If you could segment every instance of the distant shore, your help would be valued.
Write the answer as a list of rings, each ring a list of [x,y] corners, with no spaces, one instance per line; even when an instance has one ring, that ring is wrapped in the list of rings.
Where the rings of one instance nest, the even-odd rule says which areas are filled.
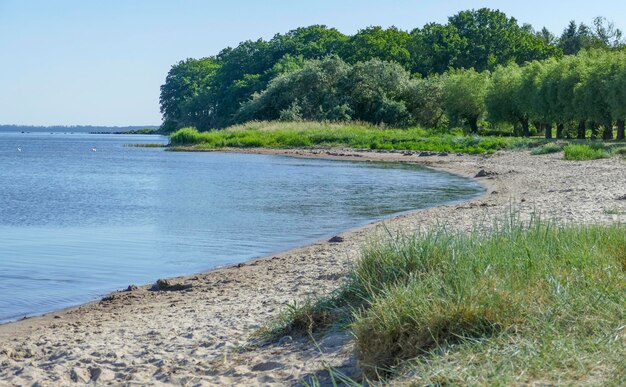
[[[226,384],[293,384],[309,375],[322,375],[328,365],[350,375],[359,374],[349,333],[333,334],[318,341],[319,348],[306,339],[288,338],[272,345],[259,347],[250,346],[249,336],[274,318],[287,304],[326,293],[338,287],[366,242],[387,232],[409,231],[428,228],[437,223],[444,223],[461,230],[469,230],[478,223],[497,218],[513,209],[524,219],[538,212],[544,217],[575,223],[606,223],[626,220],[626,189],[623,185],[626,163],[619,157],[585,162],[566,162],[560,153],[532,157],[528,152],[498,152],[492,155],[470,155],[361,151],[349,149],[220,149],[225,151],[345,160],[413,163],[477,179],[487,188],[486,194],[471,201],[413,212],[342,233],[340,242],[323,241],[241,264],[194,275],[175,278],[161,284],[163,291],[148,291],[149,285],[111,294],[103,300],[63,311],[0,326],[0,381],[12,384],[34,384],[50,385],[93,382],[118,384],[123,383]]]

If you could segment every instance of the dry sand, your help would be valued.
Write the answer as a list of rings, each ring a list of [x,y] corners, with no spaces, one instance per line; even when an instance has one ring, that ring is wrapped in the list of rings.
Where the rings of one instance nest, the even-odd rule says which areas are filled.
[[[305,339],[290,340],[286,337],[279,343],[261,347],[248,346],[248,339],[253,332],[268,323],[290,302],[320,295],[337,288],[365,242],[382,234],[381,221],[340,235],[345,239],[340,243],[320,242],[244,264],[171,280],[175,283],[193,284],[193,288],[180,291],[148,291],[146,286],[133,291],[115,293],[104,300],[64,311],[0,326],[0,384],[15,385],[119,384],[234,385],[291,385],[314,375],[325,381],[325,366],[331,366],[351,375],[358,375],[359,371],[349,333],[335,333],[319,339],[317,346]],[[506,213],[513,206],[525,218],[538,211],[545,217],[557,218],[567,222],[590,223],[626,221],[626,200],[618,199],[626,194],[626,162],[619,158],[582,162],[565,162],[560,154],[531,156],[526,152],[506,152],[488,156],[453,155],[421,157],[416,154],[361,152],[351,150],[320,150],[254,151],[305,157],[318,157],[357,160],[395,161],[418,163],[470,177],[485,169],[487,176],[476,178],[488,189],[485,195],[470,202],[444,206],[399,216],[384,223],[393,231],[426,228],[437,222],[464,229]]]

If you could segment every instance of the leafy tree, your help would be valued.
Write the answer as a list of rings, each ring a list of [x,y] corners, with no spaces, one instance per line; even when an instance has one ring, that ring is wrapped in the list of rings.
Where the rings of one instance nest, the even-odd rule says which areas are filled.
[[[384,61],[393,61],[398,63],[407,69],[410,69],[411,55],[409,49],[409,43],[412,35],[395,27],[384,29],[378,26],[374,26],[361,30],[349,39],[348,43],[345,47],[342,57],[350,63],[364,62],[375,58]]]
[[[280,119],[282,111],[284,117],[289,111],[296,112],[302,119],[315,120],[321,120],[328,119],[329,112],[333,112],[337,107],[343,105],[344,96],[337,87],[347,76],[351,67],[339,58],[335,56],[319,60],[310,60],[300,69],[280,75],[271,81],[266,89],[254,95],[251,100],[244,103],[239,110],[235,118],[239,122],[255,119],[266,120]]]
[[[228,48],[221,51],[217,58],[220,66],[213,79],[213,89],[215,93],[216,107],[216,118],[215,126],[222,127],[232,124],[234,115],[242,102],[249,98],[249,96],[264,89],[269,79],[263,75],[271,68],[279,58],[275,57],[268,43],[260,39],[256,41],[246,41],[234,48]]]
[[[444,76],[433,75],[427,78],[412,80],[408,85],[404,99],[406,103],[407,108],[415,121],[421,126],[428,128],[443,128],[447,123],[447,118],[445,114],[444,103]]]
[[[581,69],[581,81],[576,85],[575,94],[578,108],[586,119],[592,121],[593,125],[600,124],[604,126],[603,139],[610,139],[613,137],[612,114],[611,106],[609,104],[609,98],[611,87],[609,83],[612,77],[612,55],[604,51],[595,50],[584,52],[578,58]]]
[[[488,114],[489,119],[495,123],[500,123],[507,122],[514,125],[518,123],[522,126],[522,136],[530,136],[528,112],[524,110],[523,104],[521,104],[520,93],[522,82],[522,69],[516,64],[512,64],[508,66],[500,66],[492,73],[490,82],[487,88],[485,99],[485,104]]]
[[[378,124],[383,123],[392,124],[398,126],[403,126],[410,123],[410,115],[402,98],[406,95],[406,90],[410,83],[410,74],[397,63],[384,61],[377,59],[355,64],[349,74],[343,87],[349,99],[349,104],[353,111],[353,118]]]
[[[544,59],[556,54],[543,40],[535,36],[533,31],[519,26],[515,18],[508,18],[503,12],[486,8],[482,8],[478,10],[463,11],[449,18],[449,23],[456,28],[463,43],[460,54],[453,66],[457,68],[473,68],[478,71],[493,69],[498,65],[513,62],[522,63],[526,61],[537,59]]]
[[[435,23],[430,23],[425,25],[422,29],[415,29],[411,34],[411,41],[410,48],[412,60],[412,71],[425,76],[432,74],[442,74],[455,64],[461,55],[462,47],[464,43],[456,28],[451,25],[443,25]]]
[[[545,45],[550,46],[556,46],[557,42],[557,37],[550,31],[545,27],[544,27],[539,31],[534,34],[538,37],[538,38],[542,40]]]
[[[172,67],[167,75],[165,84],[161,86],[160,101],[160,109],[164,119],[163,127],[164,131],[169,132],[185,126],[194,126],[207,129],[213,126],[215,118],[215,106],[212,97],[212,81],[219,66],[214,57],[202,59],[189,59],[181,61]]]
[[[297,28],[283,35],[277,34],[269,43],[273,50],[281,57],[286,54],[293,56],[301,56],[307,59],[320,59],[329,55],[339,55],[345,48],[349,38],[334,28],[329,28],[323,25],[313,25],[308,27]]]
[[[489,78],[489,73],[487,71],[480,73],[472,69],[468,70],[454,70],[448,73],[444,85],[444,94],[445,108],[449,117],[453,123],[466,123],[469,127],[472,133],[478,133],[478,121],[485,112],[485,99]]]
[[[607,81],[608,85],[607,99],[613,119],[617,122],[617,139],[622,141],[625,137],[626,101],[626,52],[622,51],[613,55],[610,72],[611,74],[609,80]]]

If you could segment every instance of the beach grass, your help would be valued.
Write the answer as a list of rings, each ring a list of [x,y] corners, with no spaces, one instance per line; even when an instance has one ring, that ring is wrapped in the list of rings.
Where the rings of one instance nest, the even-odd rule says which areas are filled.
[[[590,144],[569,144],[563,148],[565,160],[578,161],[592,160],[610,157],[612,151],[602,143],[592,143]]]
[[[565,146],[565,144],[561,143],[547,143],[543,145],[536,147],[531,150],[531,154],[534,155],[539,155],[555,153],[561,152]]]
[[[171,134],[170,139],[173,150],[179,147],[192,147],[197,150],[216,149],[228,147],[237,148],[251,148],[255,147],[276,148],[321,147],[346,147],[360,149],[383,150],[399,150],[474,153],[492,153],[498,150],[525,148],[530,140],[511,137],[485,137],[474,135],[465,135],[458,131],[443,134],[419,128],[398,129],[382,127],[359,123],[287,122],[251,122],[246,124],[234,126],[221,131],[199,132],[192,128],[183,128]]]
[[[305,321],[304,329],[314,334],[315,329],[327,329],[335,317],[349,320],[344,325],[353,332],[360,363],[367,378],[403,380],[420,385],[468,384],[497,385],[534,383],[565,384],[583,383],[617,385],[626,381],[626,265],[626,227],[621,225],[599,226],[561,225],[536,218],[524,224],[513,216],[510,220],[494,224],[488,231],[462,232],[450,231],[444,227],[413,235],[401,235],[371,243],[363,252],[344,286],[334,293],[306,307],[292,310],[291,316],[280,323],[285,327],[292,321]],[[300,324],[290,326],[296,331]]]

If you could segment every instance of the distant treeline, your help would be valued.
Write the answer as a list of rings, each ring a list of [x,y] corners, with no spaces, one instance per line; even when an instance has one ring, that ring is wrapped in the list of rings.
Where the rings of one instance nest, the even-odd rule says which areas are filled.
[[[149,134],[159,129],[159,126],[128,126],[124,127],[112,126],[90,126],[86,125],[70,126],[38,126],[16,125],[0,125],[0,132],[58,132],[105,133],[126,133]]]
[[[312,26],[277,35],[270,40],[245,41],[235,48],[224,49],[217,56],[182,61],[172,67],[161,90],[162,130],[169,132],[182,127],[192,126],[202,130],[221,128],[253,119],[314,120],[346,121],[357,120],[394,126],[421,125],[428,128],[443,128],[449,125],[465,125],[474,132],[483,118],[518,126],[519,134],[528,134],[533,120],[541,130],[554,122],[563,127],[571,120],[588,120],[607,125],[609,113],[596,114],[591,107],[571,113],[561,112],[559,104],[553,103],[548,111],[541,111],[541,98],[550,98],[555,93],[543,96],[548,86],[541,83],[544,78],[554,83],[573,82],[570,78],[556,82],[555,67],[565,75],[563,67],[581,72],[572,88],[581,99],[581,89],[606,91],[587,83],[588,75],[605,62],[618,62],[624,45],[620,31],[604,18],[596,18],[592,27],[572,22],[558,38],[544,28],[537,32],[529,25],[520,25],[500,11],[485,8],[457,13],[446,24],[431,23],[409,32],[394,28],[369,27],[350,37],[326,26]],[[521,94],[513,95],[513,88],[524,86],[528,103],[523,106]],[[519,86],[515,82],[528,81],[533,70],[532,83]],[[618,66],[608,70],[612,75],[624,70]],[[567,57],[582,50],[586,53],[571,59]],[[615,122],[623,117],[622,113],[616,113]]]

